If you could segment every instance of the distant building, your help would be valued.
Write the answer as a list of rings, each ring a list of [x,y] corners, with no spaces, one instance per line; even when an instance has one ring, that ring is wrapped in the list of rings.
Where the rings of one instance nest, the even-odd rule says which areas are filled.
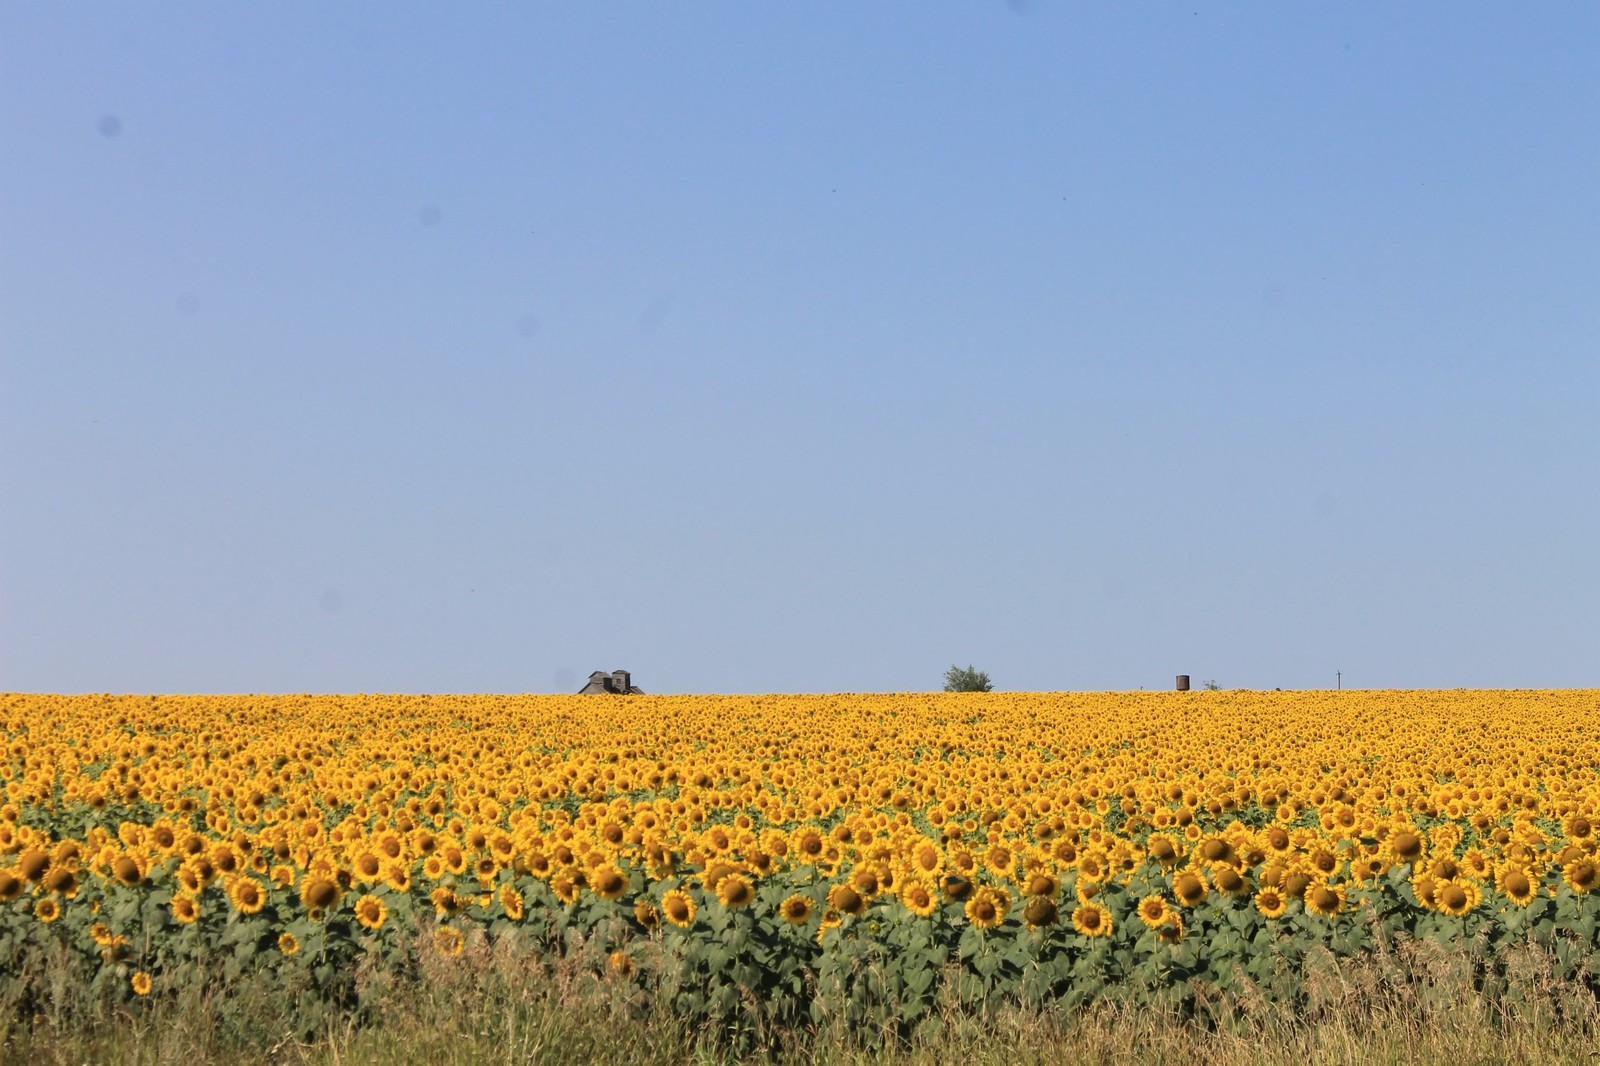
[[[624,670],[616,670],[610,673],[599,671],[592,672],[587,683],[577,694],[617,694],[630,695],[643,694],[642,690],[632,684],[630,672]]]

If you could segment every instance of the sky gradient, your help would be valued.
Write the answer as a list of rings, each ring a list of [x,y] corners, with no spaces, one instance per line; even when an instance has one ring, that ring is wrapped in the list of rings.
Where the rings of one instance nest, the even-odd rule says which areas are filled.
[[[1593,4],[1065,5],[1030,4],[148,5],[5,3],[0,18],[0,690],[81,692],[574,691],[592,669],[628,668],[647,692],[890,691],[935,689],[948,665],[974,663],[1005,690],[1169,688],[1178,672],[1236,687],[1481,687],[1600,687],[1600,8]]]

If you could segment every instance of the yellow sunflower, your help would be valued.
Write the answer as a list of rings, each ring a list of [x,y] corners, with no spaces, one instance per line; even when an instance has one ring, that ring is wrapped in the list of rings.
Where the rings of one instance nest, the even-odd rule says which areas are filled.
[[[460,930],[451,926],[440,926],[434,932],[434,943],[436,947],[442,954],[453,957],[458,956],[462,953],[464,946],[464,936]]]
[[[1255,893],[1254,904],[1259,913],[1269,919],[1276,919],[1283,916],[1287,908],[1287,897],[1280,889],[1273,887],[1263,887]]]
[[[1057,878],[1042,871],[1037,871],[1028,876],[1025,889],[1025,895],[1037,897],[1054,897],[1058,895],[1061,886]]]
[[[1166,832],[1156,832],[1150,834],[1146,844],[1147,854],[1165,868],[1170,868],[1182,859],[1182,849],[1176,837]]]
[[[923,840],[913,847],[911,853],[911,868],[921,876],[935,878],[944,865],[944,857],[938,846],[931,841]]]
[[[385,860],[380,875],[381,881],[395,892],[403,894],[409,892],[411,885],[411,872],[409,866],[401,861],[391,861]]]
[[[1238,898],[1249,896],[1251,892],[1249,883],[1244,876],[1231,866],[1221,865],[1213,869],[1212,878],[1213,883],[1218,890],[1231,897]]]
[[[1208,888],[1203,874],[1198,870],[1186,870],[1178,875],[1173,882],[1173,892],[1178,902],[1186,908],[1193,908],[1205,900],[1208,894]]]
[[[111,871],[114,878],[121,884],[128,887],[135,887],[143,881],[147,874],[147,868],[132,854],[123,854],[114,859],[111,865]]]
[[[590,886],[601,898],[610,901],[618,899],[629,889],[629,878],[612,862],[603,862],[590,871],[588,878]]]
[[[189,895],[181,893],[173,895],[169,905],[174,919],[181,924],[190,924],[196,921],[200,915],[200,908],[196,899]]]
[[[779,908],[780,915],[787,924],[796,926],[808,923],[815,909],[815,903],[810,897],[799,893],[789,895],[783,900]]]
[[[1079,903],[1072,913],[1071,920],[1074,930],[1087,937],[1096,937],[1109,936],[1113,930],[1113,919],[1110,911],[1099,903]]]
[[[1575,812],[1569,814],[1563,821],[1563,832],[1568,839],[1574,842],[1588,842],[1593,841],[1597,833],[1596,821],[1587,814]]]
[[[828,906],[845,915],[857,915],[866,910],[867,902],[854,888],[847,884],[836,884],[830,888],[827,897]]]
[[[388,910],[384,902],[374,894],[364,894],[357,900],[354,910],[357,921],[364,927],[370,930],[376,930],[384,924],[388,915]]]
[[[1526,869],[1514,864],[1506,864],[1498,870],[1495,880],[1496,886],[1502,895],[1519,906],[1527,906],[1537,897],[1537,885]]]
[[[751,883],[743,874],[735,873],[723,877],[717,885],[716,896],[721,904],[730,909],[741,909],[753,902],[755,894]]]
[[[1442,880],[1436,888],[1435,897],[1436,906],[1445,913],[1455,917],[1463,916],[1476,907],[1481,902],[1481,891],[1475,882],[1466,879]]]
[[[647,931],[654,931],[659,927],[661,916],[657,907],[649,899],[641,898],[635,902],[634,909],[635,920]]]
[[[240,876],[232,879],[227,886],[227,895],[234,908],[242,914],[254,914],[260,912],[267,902],[267,890],[262,883],[249,876]]]
[[[579,885],[576,874],[569,868],[564,868],[552,875],[548,883],[552,893],[562,904],[571,904],[576,901],[579,891]]]
[[[965,911],[967,918],[980,929],[990,929],[998,927],[1004,920],[1010,905],[1010,899],[1004,889],[990,885],[983,885],[978,888],[966,904]]]
[[[1342,888],[1318,881],[1307,887],[1302,897],[1307,911],[1324,918],[1332,918],[1342,911],[1345,903]]]
[[[1201,860],[1210,864],[1231,862],[1234,857],[1234,850],[1232,845],[1226,838],[1214,833],[1203,836],[1196,849]]]
[[[1390,833],[1385,844],[1397,864],[1415,864],[1425,855],[1425,841],[1421,835],[1409,829],[1402,829]]]
[[[1162,926],[1173,912],[1165,898],[1159,894],[1151,894],[1142,898],[1137,906],[1136,912],[1141,922],[1148,928],[1154,929]]]
[[[140,997],[149,995],[152,985],[152,979],[150,974],[141,970],[134,973],[129,980],[133,992]]]
[[[1055,925],[1059,919],[1059,907],[1053,895],[1033,895],[1028,898],[1023,910],[1023,919],[1030,929],[1046,928]]]
[[[326,912],[338,903],[342,895],[342,891],[337,881],[326,877],[309,877],[302,883],[300,897],[303,905],[310,909],[314,908]]]
[[[661,912],[668,921],[677,927],[687,928],[693,924],[696,913],[696,906],[692,897],[682,890],[674,889],[667,892],[661,899]]]
[[[822,857],[826,846],[826,839],[821,830],[811,826],[805,826],[795,830],[790,839],[790,849],[802,862],[813,863]]]
[[[955,874],[946,874],[940,884],[943,892],[952,902],[964,902],[970,898],[975,887],[974,883],[968,878]]]
[[[913,878],[907,880],[900,885],[899,895],[902,902],[911,913],[919,917],[927,917],[933,914],[938,905],[937,896],[933,886],[925,881]]]
[[[849,878],[849,884],[858,893],[865,898],[870,899],[879,893],[880,887],[878,872],[872,864],[857,866],[852,872]]]

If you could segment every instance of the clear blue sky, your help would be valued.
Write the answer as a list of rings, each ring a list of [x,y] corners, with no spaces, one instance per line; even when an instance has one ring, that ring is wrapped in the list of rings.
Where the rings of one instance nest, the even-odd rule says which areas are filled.
[[[1453,687],[1600,686],[1600,6],[1573,4],[337,4],[0,4],[0,691],[564,691],[592,670],[625,667],[652,693],[935,689],[952,662],[988,670],[1000,689],[1167,688],[1179,672],[1237,687]]]

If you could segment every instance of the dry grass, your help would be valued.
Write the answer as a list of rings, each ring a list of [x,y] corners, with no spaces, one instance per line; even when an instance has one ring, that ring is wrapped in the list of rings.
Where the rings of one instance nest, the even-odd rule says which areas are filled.
[[[1262,1000],[1211,1004],[1204,1023],[1106,1004],[1077,1017],[1014,1010],[984,1022],[957,1014],[942,1017],[939,1030],[885,1050],[863,1047],[854,1033],[788,1031],[749,1061],[779,1066],[884,1063],[896,1066],[1057,1063],[1180,1063],[1186,1066],[1304,1066],[1308,1063],[1600,1064],[1600,1007],[1591,991],[1560,986],[1546,957],[1531,948],[1506,959],[1506,977],[1486,986],[1467,957],[1417,945],[1355,964],[1327,962],[1307,975],[1308,1008],[1292,1013]],[[13,1011],[0,1020],[0,1062],[73,1066],[84,1063],[171,1066],[248,1062],[337,1066],[380,1066],[416,1062],[461,1066],[532,1063],[623,1063],[640,1066],[695,1066],[738,1061],[711,1033],[692,1031],[666,1011],[652,1008],[649,989],[568,966],[551,970],[522,954],[480,950],[403,981],[379,972],[362,975],[374,1005],[362,1022],[345,1014],[308,1040],[295,1039],[286,1006],[252,994],[247,982],[220,995],[213,985],[184,990],[168,998],[115,1007],[56,988],[56,998],[27,1018]]]

